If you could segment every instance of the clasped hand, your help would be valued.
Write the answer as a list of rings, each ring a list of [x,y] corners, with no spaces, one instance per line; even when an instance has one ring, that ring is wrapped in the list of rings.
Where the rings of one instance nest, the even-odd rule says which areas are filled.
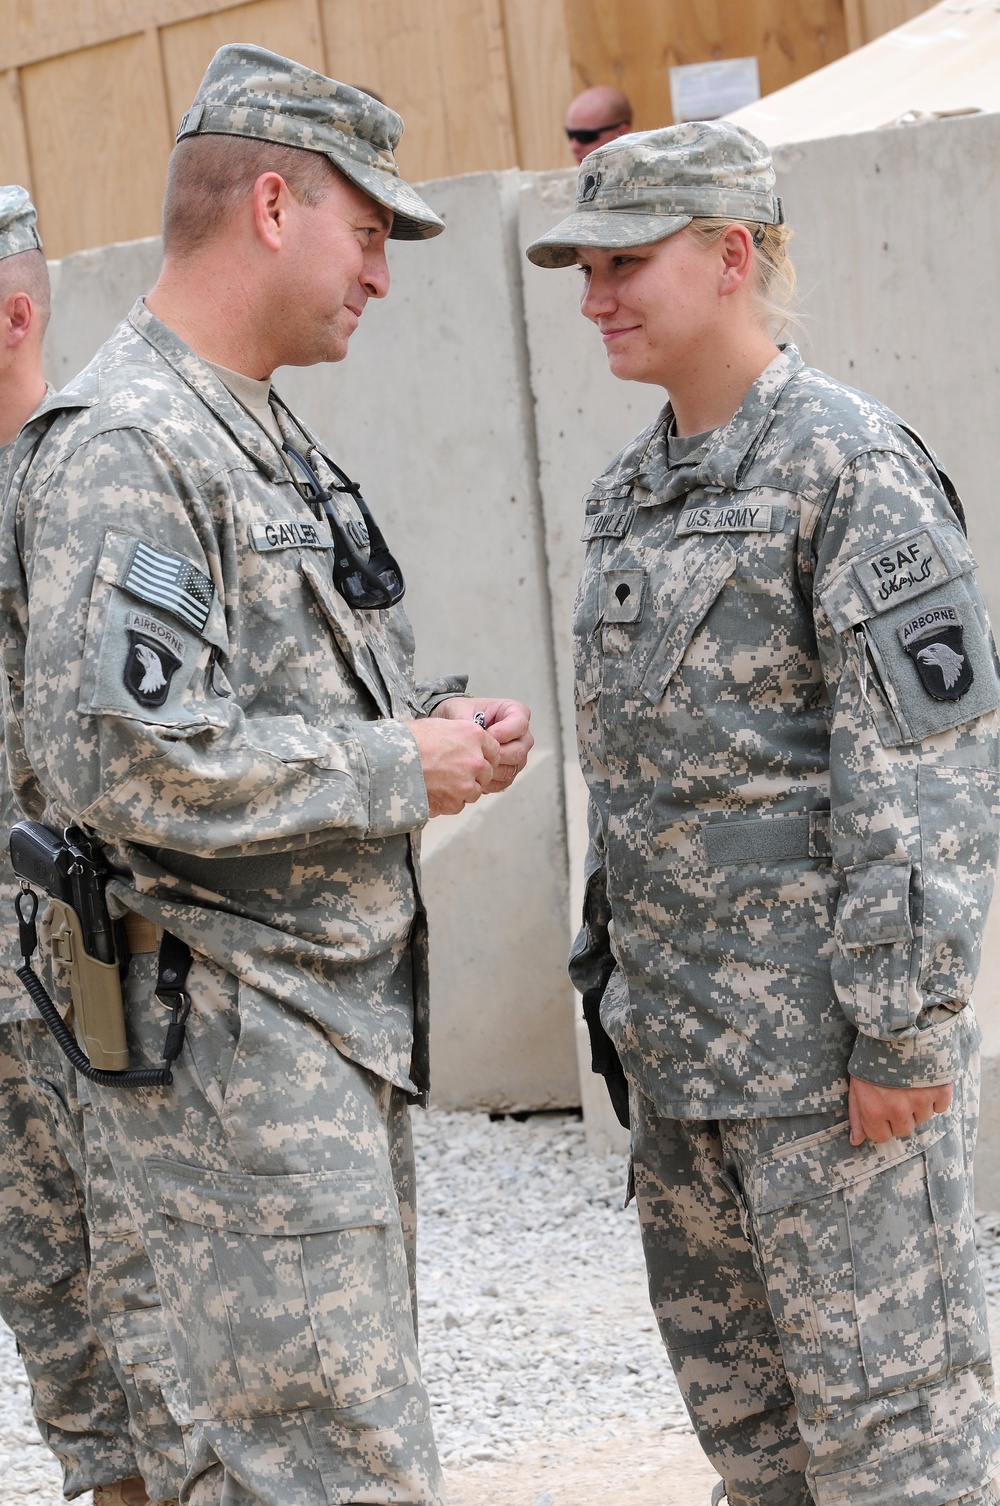
[[[851,1145],[859,1146],[867,1139],[879,1145],[893,1138],[907,1138],[917,1126],[926,1122],[936,1113],[944,1112],[950,1107],[952,1099],[952,1085],[909,1088],[889,1088],[851,1077],[848,1103]]]
[[[495,794],[507,789],[526,762],[534,740],[529,728],[530,710],[513,700],[454,697],[440,703],[429,717],[407,723],[417,743],[431,817],[456,813],[485,794]],[[479,712],[487,723],[485,729],[474,720]]]

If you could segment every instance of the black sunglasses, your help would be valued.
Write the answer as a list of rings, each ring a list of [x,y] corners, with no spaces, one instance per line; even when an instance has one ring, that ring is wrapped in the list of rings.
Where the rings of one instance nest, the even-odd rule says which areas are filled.
[[[301,453],[285,441],[281,448],[303,473],[304,479],[301,483],[305,499],[317,513],[325,516],[334,538],[333,580],[336,589],[354,610],[380,610],[396,604],[404,596],[405,584],[400,567],[388,549],[383,536],[361,494],[359,484],[353,481],[322,451],[317,452],[341,482],[331,490],[351,494],[364,520],[369,537],[370,553],[367,561],[353,548],[333,508],[330,489],[323,487],[313,468]]]
[[[622,125],[630,124],[626,121],[620,121],[594,129],[577,129],[565,128],[565,133],[569,140],[582,144],[591,144],[597,141],[600,136],[606,132],[617,128]]]

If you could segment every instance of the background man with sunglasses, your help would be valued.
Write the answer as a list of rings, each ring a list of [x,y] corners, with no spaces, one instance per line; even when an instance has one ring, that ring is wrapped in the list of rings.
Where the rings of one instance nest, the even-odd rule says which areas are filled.
[[[415,686],[400,570],[355,488],[269,387],[276,366],[342,359],[368,299],[388,292],[385,238],[424,239],[444,227],[395,169],[400,119],[368,96],[253,46],[219,51],[177,133],[164,210],[164,265],[157,285],[17,446],[0,550],[9,748],[19,804],[56,831],[75,822],[100,838],[114,871],[108,897],[125,915],[132,957],[124,987],[132,1065],[156,1065],[164,1050],[167,962],[184,942],[194,959],[184,985],[191,1002],[185,1042],[168,1088],[93,1087],[97,1114],[158,1278],[185,1409],[197,1425],[197,1448],[182,1498],[196,1506],[221,1500],[274,1506],[401,1501],[438,1506],[442,1488],[415,1342],[413,1168],[407,1105],[427,1092],[426,934],[414,837],[427,819],[505,787],[529,754],[528,711],[514,702],[465,699],[461,677]]]
[[[567,110],[565,129],[574,158],[578,165],[600,145],[631,132],[633,113],[631,103],[623,92],[613,86],[599,85],[587,89],[573,99]]]

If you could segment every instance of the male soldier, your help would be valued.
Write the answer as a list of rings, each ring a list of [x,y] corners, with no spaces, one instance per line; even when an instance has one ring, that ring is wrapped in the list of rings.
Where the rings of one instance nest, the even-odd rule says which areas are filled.
[[[112,867],[111,902],[146,922],[147,940],[134,936],[124,999],[133,1064],[156,1064],[163,1056],[168,1002],[191,1001],[185,1042],[167,1088],[95,1087],[96,1110],[157,1274],[182,1383],[201,1441],[182,1496],[192,1503],[440,1502],[441,1480],[417,1358],[413,1301],[412,1153],[406,1100],[424,1100],[427,1084],[427,975],[415,836],[427,819],[507,786],[529,752],[528,711],[512,702],[467,700],[461,678],[415,687],[400,572],[359,493],[269,387],[276,366],[342,359],[368,299],[387,294],[386,237],[419,241],[443,224],[397,173],[398,116],[372,98],[254,46],[231,45],[218,52],[180,129],[167,180],[162,276],[78,379],[43,412],[42,437],[18,450],[3,529],[9,729],[20,804],[56,831],[75,821],[99,837]]]
[[[182,1475],[183,1448],[178,1429],[157,1397],[158,1416],[146,1417],[134,1382],[136,1366],[130,1359],[127,1376],[118,1373],[95,1329],[88,1306],[88,1279],[93,1277],[95,1247],[84,1206],[96,1211],[104,1305],[112,1308],[122,1341],[137,1323],[145,1336],[143,1370],[147,1391],[154,1383],[150,1363],[160,1329],[155,1291],[140,1244],[117,1203],[121,1199],[95,1135],[88,1158],[84,1117],[73,1074],[13,970],[20,964],[13,905],[16,888],[6,851],[7,834],[15,815],[7,781],[0,780],[0,1180],[0,1313],[15,1333],[32,1389],[32,1403],[40,1431],[60,1462],[68,1496],[92,1489],[101,1505],[141,1506],[148,1498],[140,1469],[161,1496],[172,1494]],[[12,185],[0,189],[0,490],[2,495],[16,434],[50,392],[42,372],[42,345],[50,311],[49,277],[32,205],[24,188]]]
[[[565,131],[577,166],[596,148],[631,131],[633,114],[631,103],[622,91],[610,85],[598,85],[585,90],[573,98],[568,108],[565,121]]]

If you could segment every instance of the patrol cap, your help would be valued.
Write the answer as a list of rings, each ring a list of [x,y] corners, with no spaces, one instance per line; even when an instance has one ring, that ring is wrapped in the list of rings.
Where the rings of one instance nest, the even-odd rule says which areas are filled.
[[[324,155],[351,181],[394,214],[391,238],[414,240],[438,235],[445,227],[441,219],[400,176],[393,152],[403,134],[403,121],[394,111],[365,93],[255,45],[238,43],[222,46],[211,61],[192,104],[179,123],[177,142],[195,135],[235,135],[314,151]]]
[[[663,239],[686,227],[694,217],[731,217],[735,220],[779,224],[783,222],[781,200],[774,194],[775,176],[767,145],[741,127],[725,121],[687,123],[623,136],[593,151],[580,167],[574,212],[527,248],[527,257],[538,266],[552,268],[570,266],[576,261],[574,248],[586,246],[611,250],[647,245]]]
[[[29,250],[42,250],[42,243],[38,233],[36,212],[25,189],[17,185],[0,186],[0,259]]]

